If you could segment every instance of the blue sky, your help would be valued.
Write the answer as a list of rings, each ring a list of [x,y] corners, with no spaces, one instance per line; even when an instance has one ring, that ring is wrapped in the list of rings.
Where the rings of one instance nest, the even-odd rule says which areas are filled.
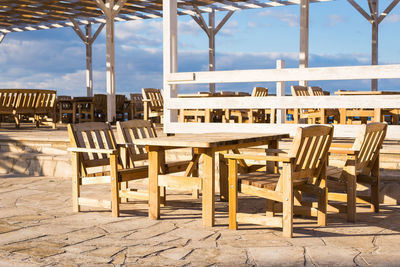
[[[34,88],[57,89],[59,95],[85,95],[85,49],[82,42],[71,28],[56,29],[8,34],[0,47],[0,88]],[[220,70],[243,69],[274,68],[276,59],[284,59],[288,68],[298,66],[299,35],[299,6],[294,6],[246,10],[235,13],[216,37],[216,68]],[[310,67],[350,65],[366,65],[370,63],[371,26],[347,1],[338,0],[330,2],[311,4],[310,15]],[[162,87],[162,20],[156,19],[143,21],[120,22],[116,24],[116,79],[117,93],[139,92],[142,87]],[[179,21],[179,71],[201,71],[208,69],[208,41],[205,34],[189,16],[180,16]],[[384,64],[400,63],[400,4],[390,14],[380,25],[379,40],[379,63]],[[105,93],[105,29],[93,46],[94,86],[95,93]],[[370,89],[370,81],[317,81],[310,85],[321,85],[325,90],[334,91],[341,89]],[[255,84],[217,84],[217,90],[250,91],[253,86],[267,86],[274,92],[275,83],[259,83]],[[381,80],[379,86],[380,90],[399,90],[400,80]],[[179,92],[189,92],[207,89],[206,85],[181,87]],[[380,0],[381,13],[392,0]],[[223,12],[217,12],[217,22],[223,17]],[[366,1],[358,1],[367,10]],[[288,92],[290,83],[285,87]]]

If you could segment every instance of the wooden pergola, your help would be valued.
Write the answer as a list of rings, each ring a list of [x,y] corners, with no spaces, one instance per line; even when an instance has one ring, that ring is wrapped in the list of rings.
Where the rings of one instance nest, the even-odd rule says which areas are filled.
[[[115,115],[115,64],[114,21],[123,21],[161,18],[163,11],[163,0],[157,0],[44,0],[40,1],[26,0],[3,0],[0,4],[0,43],[8,33],[67,27],[72,27],[86,46],[87,84],[87,95],[91,96],[93,92],[92,59],[92,45],[103,28],[106,27],[106,39],[107,49],[106,62],[107,74],[106,78],[108,99],[108,121],[115,121]],[[222,27],[235,11],[239,10],[260,8],[275,7],[300,4],[299,0],[284,1],[270,0],[190,0],[178,0],[177,5],[177,15],[190,15],[206,33],[209,39],[209,71],[215,70],[215,36]],[[215,26],[215,11],[227,11],[227,14],[219,24]],[[308,41],[302,41],[302,51],[308,53]],[[204,12],[209,14],[208,25],[203,17]],[[92,24],[99,24],[96,31],[92,33]],[[310,2],[323,2],[331,0],[310,0]],[[214,84],[210,84],[210,91],[215,90]],[[300,63],[306,66],[307,57]],[[305,31],[300,35],[308,39]],[[309,31],[307,26],[304,30]]]
[[[329,0],[289,0],[285,1],[273,0],[157,0],[45,0],[38,1],[29,0],[1,0],[0,5],[0,43],[8,33],[67,27],[72,27],[86,45],[87,79],[87,95],[91,96],[93,92],[92,63],[92,45],[102,29],[106,26],[106,43],[107,47],[106,62],[107,73],[106,78],[106,83],[108,98],[108,121],[115,121],[115,59],[114,26],[115,21],[125,21],[158,18],[164,17],[164,53],[167,53],[172,61],[176,62],[176,55],[166,39],[168,34],[172,34],[171,38],[174,40],[176,33],[165,27],[166,20],[176,25],[175,15],[190,15],[206,33],[209,39],[209,71],[215,71],[215,36],[234,12],[238,10],[273,7],[292,5],[300,5],[300,45],[299,68],[308,68],[308,57],[309,3],[331,1]],[[369,12],[365,11],[353,0],[346,0],[353,6],[372,24],[372,65],[376,65],[378,61],[378,25],[397,4],[400,0],[393,0],[380,15],[378,11],[378,0],[367,0],[369,5]],[[176,72],[175,63],[170,65],[171,61],[164,56],[164,74]],[[226,15],[219,24],[215,26],[215,11],[227,11]],[[372,79],[372,91],[377,89],[377,81]],[[92,34],[92,24],[99,24],[97,30]],[[210,82],[210,91],[215,90],[215,82]],[[208,25],[202,15],[208,13]],[[164,75],[164,86],[167,86],[166,79],[168,75]],[[299,79],[301,83],[305,84],[307,80]]]

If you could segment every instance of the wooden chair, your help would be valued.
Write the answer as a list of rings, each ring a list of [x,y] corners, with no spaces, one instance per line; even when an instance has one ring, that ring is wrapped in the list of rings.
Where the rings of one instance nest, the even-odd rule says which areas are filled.
[[[106,208],[112,210],[112,214],[115,218],[119,216],[119,204],[122,198],[134,198],[141,197],[136,192],[124,189],[121,190],[121,183],[133,180],[142,179],[148,177],[148,170],[147,166],[136,166],[133,168],[123,168],[116,141],[110,126],[108,123],[100,122],[86,122],[88,123],[68,124],[68,132],[71,146],[68,150],[72,152],[72,161],[73,173],[72,182],[73,188],[72,193],[73,211],[79,212],[81,206],[90,206]],[[88,198],[81,197],[81,185],[91,185],[93,184],[107,184],[111,185],[111,201]]]
[[[255,109],[251,109],[249,110],[230,110],[229,113],[229,117],[233,117],[233,119],[239,123],[247,122],[250,123],[263,123],[267,121],[266,116],[269,113],[270,121],[274,121],[274,118],[275,110]],[[252,92],[251,97],[263,97],[268,96],[268,88],[262,87],[254,87]]]
[[[129,118],[130,120],[135,119],[141,119],[143,116],[144,109],[143,104],[143,98],[142,94],[137,93],[133,93],[131,94],[130,95],[130,107]]]
[[[94,108],[94,113],[95,121],[100,121],[105,122],[107,119],[107,95],[105,94],[94,94],[93,98]]]
[[[144,109],[144,120],[148,120],[151,118],[155,118],[161,122],[162,122],[163,112],[163,97],[161,92],[159,89],[149,88],[143,88],[142,90]]]
[[[127,102],[126,97],[125,95],[116,95],[116,115],[116,119],[121,121],[125,120],[125,114],[128,113],[129,102]]]
[[[293,233],[293,222],[294,204],[301,205],[301,196],[297,191],[311,193],[318,196],[318,203],[317,214],[319,225],[326,225],[327,192],[326,185],[326,166],[329,147],[331,143],[333,135],[333,126],[316,125],[298,129],[290,150],[288,154],[275,156],[267,156],[235,154],[228,154],[224,156],[229,159],[229,228],[237,230],[237,222],[253,223],[276,227],[283,227],[283,237],[292,237]],[[267,210],[266,216],[253,214],[237,213],[237,199],[238,191],[250,195],[266,198]],[[282,162],[283,166],[281,174],[277,173],[256,172],[242,175],[238,177],[238,161],[247,160]],[[274,201],[283,202],[283,214],[281,218],[274,216]],[[310,215],[313,208],[309,207],[299,206],[310,210]]]
[[[334,154],[341,154],[346,156],[345,164],[343,168],[332,167],[328,167],[328,187],[329,189],[328,200],[333,201],[346,202],[346,205],[341,205],[336,202],[330,202],[330,207],[336,211],[347,213],[347,220],[353,222],[356,220],[356,203],[366,203],[371,205],[371,210],[375,212],[379,212],[379,189],[380,185],[379,164],[379,153],[386,135],[387,127],[387,123],[371,123],[366,125],[361,125],[362,129],[356,138],[354,144],[332,144],[332,149],[329,151]],[[368,185],[370,191],[366,190],[361,193],[362,185]],[[368,193],[368,196],[362,195],[364,193]]]
[[[57,121],[60,123],[63,123],[64,121],[68,123],[71,123],[72,121],[73,107],[72,98],[71,96],[57,96],[57,114],[59,114],[58,117]]]
[[[328,117],[333,117],[333,122],[338,123],[339,121],[339,114],[338,110],[332,109],[326,109],[322,108],[320,109],[299,109],[301,110],[295,109],[294,112],[294,117],[295,123],[298,123],[298,119],[306,119],[308,124],[317,124],[315,123],[328,124]],[[323,91],[320,87],[312,87],[308,88],[308,90],[306,86],[291,86],[292,96],[323,96],[325,95]]]
[[[136,166],[139,161],[143,166],[143,161],[148,159],[148,154],[143,146],[138,146],[133,144],[135,139],[150,138],[156,138],[157,134],[153,125],[150,121],[140,120],[128,120],[130,121],[117,122],[117,130],[121,141],[125,144],[127,149],[123,157],[125,166],[132,168]],[[161,165],[160,174],[167,174],[185,171],[190,162],[189,160],[185,161],[169,162],[167,164],[165,158],[161,158]],[[160,179],[160,186],[164,185],[163,191],[165,197],[165,187],[175,188],[171,182]],[[200,188],[194,188],[192,193],[194,197],[198,198]],[[197,167],[191,171],[191,174],[198,176]],[[180,189],[181,185],[177,188]]]

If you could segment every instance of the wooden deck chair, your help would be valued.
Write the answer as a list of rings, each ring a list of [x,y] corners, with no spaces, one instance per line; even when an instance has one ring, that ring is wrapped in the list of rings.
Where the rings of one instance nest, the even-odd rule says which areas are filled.
[[[116,106],[115,104],[116,110],[116,119],[119,120],[125,120],[125,114],[128,113],[129,109],[128,111],[129,101],[128,103],[125,95],[117,95],[115,96],[116,102]]]
[[[270,121],[274,122],[274,118],[275,110],[255,109],[251,109],[249,110],[230,110],[229,113],[229,117],[231,117],[236,121],[239,123],[247,122],[250,123],[262,123],[267,122],[267,120],[266,115],[269,114]],[[268,88],[262,87],[254,87],[252,93],[251,92],[251,97],[263,97],[268,96]]]
[[[159,121],[162,122],[164,102],[163,101],[163,97],[161,92],[160,89],[148,88],[142,88],[142,92],[144,108],[144,120],[148,120],[152,118],[154,118]]]
[[[139,162],[142,166],[144,163],[143,161],[148,159],[148,154],[144,146],[138,146],[133,144],[135,139],[150,138],[156,138],[157,134],[155,129],[153,125],[150,121],[140,120],[128,120],[130,121],[117,122],[117,130],[121,141],[126,144],[126,148],[125,156],[123,156],[124,165],[131,168],[136,167]],[[190,162],[189,160],[183,161],[170,162],[166,162],[165,157],[161,159],[161,165],[160,174],[167,174],[185,171],[188,166]],[[160,186],[165,185],[162,191],[165,197],[165,187],[175,187],[173,186],[168,186],[168,182],[164,182],[160,181]],[[193,191],[193,196],[198,198],[200,188],[194,188]],[[191,174],[197,174],[197,168],[194,170],[192,170]],[[127,185],[123,185],[124,187]]]
[[[107,119],[107,95],[105,94],[94,94],[93,98],[94,108],[94,113],[95,121],[100,121],[105,122]]]
[[[316,125],[298,129],[293,141],[291,148],[287,155],[269,156],[234,154],[228,154],[224,156],[229,159],[229,228],[236,230],[238,222],[260,224],[275,227],[283,227],[283,237],[292,237],[293,231],[294,195],[298,195],[298,191],[311,193],[317,195],[319,201],[317,209],[314,213],[318,218],[318,224],[323,226],[326,225],[327,192],[326,185],[326,166],[329,147],[331,143],[333,135],[333,126]],[[267,199],[267,209],[266,216],[255,214],[238,213],[237,210],[238,191],[248,195],[258,196]],[[283,168],[281,173],[254,172],[238,176],[238,161],[247,160],[282,162]],[[282,217],[278,217],[274,216],[274,201],[283,203]],[[296,196],[296,205],[301,205],[301,198]],[[313,208],[300,206],[310,210],[310,215]]]
[[[140,179],[148,177],[148,170],[147,166],[137,166],[129,169],[123,168],[121,159],[118,152],[117,144],[110,126],[108,123],[100,122],[86,122],[88,123],[68,124],[68,132],[71,146],[68,150],[72,152],[72,164],[73,170],[72,185],[73,189],[72,191],[73,211],[79,212],[81,206],[89,206],[100,207],[112,210],[112,215],[117,218],[120,214],[119,209],[121,198],[136,198],[141,196],[137,192],[126,190],[120,190],[121,184],[123,182]],[[111,185],[111,201],[88,198],[81,197],[81,185],[91,185],[93,184],[107,184]]]
[[[361,129],[353,144],[332,144],[332,149],[329,151],[334,154],[341,154],[346,156],[345,164],[343,168],[332,167],[328,166],[328,184],[329,192],[328,197],[329,203],[329,207],[339,212],[343,212],[347,213],[347,220],[351,222],[356,222],[356,203],[366,203],[371,205],[371,210],[375,212],[379,211],[379,190],[380,185],[379,164],[379,153],[386,135],[387,127],[387,123],[372,123],[365,125],[361,125]],[[347,202],[344,206],[332,201]],[[365,190],[361,185],[367,185],[370,189]],[[368,196],[361,195],[366,192]],[[362,188],[365,192],[360,192]]]
[[[331,117],[333,122],[336,123],[338,123],[340,118],[340,114],[338,109],[320,109],[321,115],[323,112],[324,116],[321,120],[320,120],[322,124],[328,123],[328,118]],[[315,86],[312,86],[308,87],[310,97],[311,96],[325,96],[330,95],[330,93],[326,91],[322,91],[324,90],[320,87]]]
[[[142,94],[136,93],[131,93],[130,96],[130,105],[129,118],[130,120],[135,119],[141,119],[143,116],[144,109],[143,104],[143,98]]]

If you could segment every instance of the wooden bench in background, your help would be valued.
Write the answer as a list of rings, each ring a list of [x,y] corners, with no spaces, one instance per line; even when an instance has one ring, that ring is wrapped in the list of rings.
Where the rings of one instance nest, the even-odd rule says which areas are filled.
[[[32,120],[38,128],[40,124],[47,124],[47,117],[52,119],[51,123],[53,128],[56,128],[56,91],[54,90],[21,89],[0,89],[0,115],[9,115],[13,116],[18,129],[22,117],[25,116]]]

